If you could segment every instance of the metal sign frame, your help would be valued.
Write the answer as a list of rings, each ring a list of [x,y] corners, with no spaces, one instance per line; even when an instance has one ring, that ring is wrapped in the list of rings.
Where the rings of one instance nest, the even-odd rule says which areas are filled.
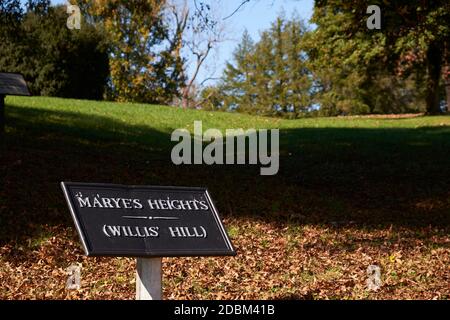
[[[122,185],[115,184],[95,183],[61,182],[61,186],[71,214],[82,243],[85,252],[87,256],[115,256],[138,257],[168,257],[191,256],[230,256],[237,255],[220,219],[218,212],[212,200],[207,188],[193,187],[152,186]],[[119,250],[95,250],[87,232],[80,213],[75,204],[75,200],[71,191],[72,187],[79,188],[87,188],[103,190],[112,189],[119,191],[129,192],[134,190],[138,191],[147,190],[155,192],[159,191],[178,192],[199,192],[204,193],[206,199],[209,205],[209,209],[205,212],[211,212],[216,227],[223,242],[223,247],[215,249],[206,249],[196,248],[175,250],[171,249],[142,250],[142,248],[138,248],[134,250],[121,251]]]

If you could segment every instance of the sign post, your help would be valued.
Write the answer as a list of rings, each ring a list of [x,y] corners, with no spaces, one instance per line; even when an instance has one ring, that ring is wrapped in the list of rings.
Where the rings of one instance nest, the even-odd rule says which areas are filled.
[[[136,280],[136,300],[155,300],[162,299],[162,257],[197,256],[223,256],[236,254],[220,219],[207,189],[190,187],[130,186],[117,185],[62,182],[61,185],[85,252],[89,256],[120,256],[137,257]]]
[[[136,300],[162,300],[162,258],[157,258],[137,258],[136,277]]]

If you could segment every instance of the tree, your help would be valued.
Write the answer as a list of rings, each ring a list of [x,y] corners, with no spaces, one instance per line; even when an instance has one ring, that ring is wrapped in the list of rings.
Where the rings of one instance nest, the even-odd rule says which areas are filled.
[[[184,84],[182,58],[176,53],[179,49],[181,39],[177,36],[171,39],[166,14],[166,1],[154,0],[136,1],[114,0],[98,0],[94,1],[84,0],[82,4],[82,10],[91,20],[95,22],[98,28],[103,28],[108,38],[110,49],[111,90],[112,98],[121,101],[129,101],[164,104],[169,104],[178,93],[178,88]]]
[[[2,22],[8,25],[0,29],[1,38],[0,45],[2,54],[0,58],[0,69],[6,71],[19,72],[23,74],[29,85],[32,94],[88,99],[102,99],[106,86],[108,74],[108,60],[107,49],[104,45],[103,35],[92,26],[86,23],[81,30],[68,30],[66,26],[67,14],[64,6],[51,7],[48,0],[33,0],[27,2],[26,8],[21,7],[19,1],[6,3],[7,7],[2,8]],[[4,12],[3,8],[10,8]]]
[[[334,11],[326,9],[320,10],[316,9],[312,20],[318,25],[316,29],[307,35],[306,45],[309,65],[314,77],[314,88],[315,102],[320,105],[319,114],[327,116],[342,114],[354,114],[408,112],[417,110],[420,106],[421,94],[420,90],[415,90],[415,84],[411,78],[404,80],[386,70],[386,61],[380,58],[384,53],[384,36],[380,33],[374,33],[371,37],[367,36],[367,29],[348,35],[342,32],[343,29],[350,28],[353,23],[349,13],[338,10]]]
[[[254,54],[255,45],[248,32],[245,29],[241,42],[237,47],[233,55],[233,63],[228,62],[224,71],[224,78],[223,83],[220,88],[225,99],[224,104],[229,107],[233,108],[238,106],[244,111],[251,112],[254,105],[253,101],[256,95],[255,78],[255,65],[252,59]]]
[[[168,6],[172,14],[173,19],[171,23],[174,35],[181,40],[182,46],[177,54],[183,55],[185,64],[182,73],[185,83],[180,89],[181,99],[181,104],[183,108],[188,108],[194,105],[198,106],[203,99],[198,100],[198,89],[210,79],[207,77],[199,84],[197,80],[201,70],[205,65],[207,60],[218,43],[224,41],[225,25],[220,22],[219,13],[220,10],[211,4],[195,0],[191,2],[184,0],[171,0]],[[191,68],[187,67],[190,64]]]
[[[303,49],[303,38],[307,30],[304,24],[295,16],[289,21],[282,15],[273,23],[270,29],[261,33],[261,38],[255,45],[248,33],[244,33],[242,40],[234,53],[232,62],[227,64],[220,86],[223,96],[224,106],[246,112],[268,115],[283,115],[298,116],[307,111],[311,104],[310,94],[311,84],[310,72],[306,66],[307,58]]]
[[[0,71],[18,71],[17,66],[20,59],[20,55],[17,49],[21,46],[20,40],[21,40],[23,36],[21,28],[21,24],[24,13],[23,7],[21,5],[20,0],[7,0],[0,2],[0,53],[1,51],[0,60]]]
[[[404,0],[398,1],[367,1],[317,0],[315,4],[313,23],[318,24],[316,42],[322,51],[333,51],[336,58],[344,53],[348,53],[348,59],[353,59],[354,64],[359,66],[380,64],[398,76],[408,77],[416,70],[416,78],[420,78],[422,72],[426,71],[425,83],[426,95],[426,109],[429,114],[440,113],[439,83],[442,72],[449,65],[448,50],[450,38],[450,27],[446,21],[450,21],[450,3],[446,0],[413,2]],[[381,30],[368,30],[366,24],[368,16],[366,11],[369,4],[374,5],[379,5],[383,14],[383,24]],[[341,67],[348,65],[338,58],[335,64]],[[319,36],[321,32],[325,32],[323,36]]]

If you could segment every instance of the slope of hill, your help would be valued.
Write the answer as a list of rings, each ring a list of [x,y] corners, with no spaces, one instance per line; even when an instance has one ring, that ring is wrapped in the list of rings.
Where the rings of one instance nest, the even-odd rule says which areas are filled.
[[[73,100],[39,97],[6,97],[7,123],[0,156],[0,298],[134,298],[134,260],[125,258],[85,258],[82,252],[59,186],[60,180],[73,181],[140,184],[206,186],[212,193],[238,253],[237,258],[196,258],[164,259],[164,293],[166,298],[381,298],[431,298],[448,299],[448,266],[450,262],[450,167],[447,162],[450,151],[450,117],[378,118],[328,118],[285,120],[237,114],[176,109],[171,107]],[[259,176],[259,166],[192,165],[176,166],[170,162],[171,132],[179,127],[192,130],[195,119],[203,121],[203,129],[252,128],[280,129],[280,172],[274,176]],[[82,290],[65,291],[65,269],[72,262],[83,263]],[[378,292],[365,291],[366,269],[371,263],[381,266],[383,285]]]

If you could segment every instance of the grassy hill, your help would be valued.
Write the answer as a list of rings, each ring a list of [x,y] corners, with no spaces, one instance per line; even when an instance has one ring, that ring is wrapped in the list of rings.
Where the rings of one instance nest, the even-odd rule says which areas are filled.
[[[84,258],[59,186],[60,181],[72,181],[139,184],[204,186],[209,187],[239,255],[234,258],[198,258],[164,259],[164,293],[166,298],[381,298],[448,298],[448,267],[450,260],[450,116],[401,118],[387,117],[318,118],[286,120],[227,113],[186,110],[163,106],[85,101],[39,97],[6,97],[6,132],[2,140],[0,159],[0,279],[0,298],[134,298],[134,260],[125,258]],[[194,120],[203,120],[203,129],[254,128],[280,128],[280,172],[275,176],[259,176],[259,166],[208,166],[204,165],[176,166],[170,162],[170,133],[177,128],[193,129]],[[80,291],[65,291],[65,268],[72,262],[83,263],[82,287]],[[377,292],[365,291],[366,269],[371,263],[382,267],[383,287]]]

